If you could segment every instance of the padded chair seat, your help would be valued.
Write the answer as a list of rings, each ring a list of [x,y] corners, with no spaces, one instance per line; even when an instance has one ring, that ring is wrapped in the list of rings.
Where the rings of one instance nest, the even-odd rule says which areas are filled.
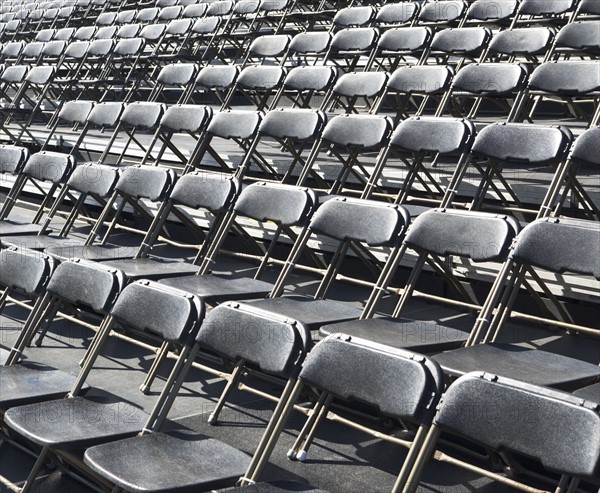
[[[342,303],[329,300],[318,300],[311,298],[299,296],[287,296],[283,297],[263,299],[247,303],[262,310],[284,316],[300,322],[306,326],[308,330],[316,330],[325,325],[356,319],[360,318],[361,310]]]
[[[433,353],[461,347],[466,341],[469,335],[469,329],[463,329],[441,325],[433,322],[408,320],[400,318],[383,317],[363,320],[355,320],[321,327],[319,331],[320,336],[325,337],[331,334],[340,333],[376,342],[391,347],[410,350],[422,353]]]
[[[8,220],[2,220],[0,223],[0,236],[28,235],[34,235],[40,232],[42,228],[42,226],[38,224],[33,224],[29,223],[12,221]]]
[[[600,382],[592,385],[585,387],[574,392],[574,395],[593,402],[600,403]]]
[[[113,440],[135,435],[142,430],[149,415],[140,409],[124,402],[112,403],[99,403],[80,397],[75,397],[10,408],[5,415],[5,422],[22,436],[42,446],[46,445],[63,448],[79,448],[85,446],[91,446]],[[49,419],[38,419],[41,415]],[[60,426],[61,421],[65,426]]]
[[[216,275],[204,275],[200,276],[189,276],[160,280],[159,283],[164,284],[195,294],[208,303],[215,303],[230,300],[245,300],[249,299],[262,298],[270,292],[273,286],[272,284],[267,282],[250,278],[235,278],[223,277]]]
[[[327,493],[325,490],[306,484],[299,483],[294,481],[274,481],[272,482],[258,483],[251,485],[241,487],[229,488],[221,491],[218,493],[281,493],[292,492],[315,493]]]
[[[68,260],[77,258],[94,261],[113,260],[127,258],[131,258],[135,253],[136,248],[111,245],[95,245],[87,246],[80,244],[79,245],[61,246],[47,248],[44,252],[62,260]]]
[[[0,367],[0,409],[6,409],[17,406],[64,397],[71,389],[75,381],[75,376],[50,367],[26,363]]]
[[[118,486],[129,491],[162,492],[187,492],[208,491],[233,485],[245,472],[250,460],[248,455],[218,440],[186,431],[179,431],[168,433],[157,433],[131,438],[93,447],[85,452],[84,460],[87,465]]]
[[[127,278],[131,280],[143,279],[156,279],[160,278],[193,274],[198,271],[198,266],[190,263],[174,260],[155,258],[140,258],[138,259],[120,259],[103,261],[103,265],[107,265],[123,271]]]
[[[61,247],[76,246],[81,244],[81,241],[71,239],[63,237],[51,235],[17,235],[15,236],[5,236],[0,239],[0,244],[5,247],[15,247],[41,251],[53,247]]]
[[[580,387],[598,380],[600,376],[600,367],[592,364],[549,352],[524,347],[512,344],[493,343],[495,344],[482,344],[445,352],[432,357],[443,369],[447,373],[454,376],[460,376],[472,371],[483,371],[505,377],[537,385],[566,389]]]

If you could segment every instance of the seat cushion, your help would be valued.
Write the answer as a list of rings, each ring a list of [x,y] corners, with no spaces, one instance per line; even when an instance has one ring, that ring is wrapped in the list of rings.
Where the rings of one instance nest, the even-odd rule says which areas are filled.
[[[441,366],[446,373],[455,376],[460,376],[472,371],[483,371],[505,377],[537,385],[553,387],[563,389],[573,389],[594,382],[600,378],[600,367],[589,363],[564,356],[536,349],[532,349],[515,344],[492,343],[494,344],[481,344],[449,351],[433,356],[434,360]]]
[[[75,381],[75,376],[53,368],[28,362],[27,364],[19,364],[0,367],[0,409],[6,409],[16,406],[64,397],[69,392]]]
[[[2,220],[0,223],[0,236],[27,235],[35,235],[41,231],[42,226],[38,224],[33,224],[21,222],[17,222],[8,220]]]
[[[122,270],[129,280],[143,279],[157,279],[166,277],[179,276],[189,274],[193,274],[198,271],[198,266],[193,264],[175,260],[156,258],[140,258],[136,259],[119,259],[103,261],[103,264]]]
[[[270,482],[258,483],[252,485],[225,489],[220,491],[219,493],[283,493],[292,492],[315,493],[327,493],[326,491],[308,484],[299,483],[294,481],[274,481]]]
[[[458,328],[442,325],[434,322],[409,320],[400,318],[383,317],[363,320],[356,320],[323,326],[318,333],[323,337],[336,333],[342,333],[372,341],[389,346],[402,349],[408,349],[422,353],[433,353],[461,347],[469,336],[469,328]]]
[[[350,320],[357,319],[361,314],[361,310],[339,302],[328,300],[318,300],[311,298],[299,296],[287,296],[283,297],[264,299],[247,303],[262,310],[284,316],[303,323],[310,330],[317,330],[324,325]]]
[[[218,440],[186,431],[148,434],[97,446],[88,449],[85,453],[84,460],[89,467],[118,486],[129,491],[166,492],[208,491],[233,485],[245,473],[250,460],[248,455]]]
[[[26,248],[32,250],[44,250],[51,247],[67,247],[73,245],[80,245],[83,240],[77,239],[73,239],[52,235],[18,235],[16,236],[3,236],[0,240],[0,244],[4,247],[8,247],[12,246],[20,248]]]
[[[160,280],[159,282],[197,295],[209,303],[215,303],[230,300],[241,300],[261,298],[267,295],[271,290],[273,285],[267,282],[250,278],[237,278],[215,275],[203,275],[201,276],[189,276]]]
[[[95,261],[112,260],[133,257],[137,248],[111,245],[96,245],[86,246],[80,243],[67,246],[58,246],[47,248],[44,252],[62,260],[68,260],[77,258]]]
[[[574,395],[593,402],[600,404],[600,383],[595,383],[597,384],[590,385],[574,392]]]
[[[90,446],[125,437],[135,435],[142,430],[149,415],[139,408],[125,402],[109,403],[98,403],[82,397],[74,397],[10,408],[5,415],[5,421],[8,426],[24,437],[43,446],[47,445],[57,448],[77,448]]]

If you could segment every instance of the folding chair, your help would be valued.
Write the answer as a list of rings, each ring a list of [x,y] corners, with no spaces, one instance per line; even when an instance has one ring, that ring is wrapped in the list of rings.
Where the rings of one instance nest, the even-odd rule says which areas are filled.
[[[480,25],[493,25],[501,27],[505,27],[511,23],[519,4],[518,0],[502,0],[492,2],[488,0],[476,0],[470,4],[466,14],[466,20],[465,25],[479,24]]]
[[[555,34],[553,30],[547,27],[529,27],[527,28],[519,28],[500,31],[495,34],[490,42],[488,51],[484,58],[484,61],[502,62],[506,61],[510,63],[517,61],[531,65],[535,67],[541,63],[547,55],[551,47],[554,40]]]
[[[2,101],[0,108],[0,127],[12,142],[14,138],[11,131],[4,123],[7,114],[11,116],[15,98],[18,94],[21,83],[23,82],[29,70],[28,65],[13,65],[11,66],[6,66],[0,76],[0,98]]]
[[[553,47],[548,54],[546,59],[561,59],[568,60],[574,57],[580,57],[584,59],[595,59],[600,53],[600,21],[579,21],[565,25],[558,33]]]
[[[573,0],[555,0],[548,2],[540,2],[536,0],[521,0],[520,4],[512,23],[511,28],[518,25],[522,26],[524,25],[529,26],[539,24],[553,26],[566,24],[573,15],[577,1]]]
[[[366,64],[365,71],[374,69],[378,70],[393,71],[400,65],[422,64],[429,48],[433,35],[432,30],[428,27],[407,27],[403,28],[395,28],[387,30],[381,35]]]
[[[226,98],[239,75],[239,68],[234,65],[208,65],[200,70],[194,83],[189,85],[181,100],[184,103],[192,102],[195,104],[212,104],[216,103],[219,107],[222,107]]]
[[[372,22],[375,19],[376,11],[372,6],[351,6],[340,10],[335,14],[332,21],[330,30],[335,32],[337,30],[356,27],[368,27]]]
[[[448,113],[457,117],[461,116],[475,120],[483,102],[490,101],[494,103],[494,107],[490,110],[493,116],[497,121],[500,109],[508,122],[514,119],[513,108],[518,107],[521,95],[526,86],[529,73],[526,67],[521,64],[501,63],[491,63],[474,63],[464,66],[454,77],[449,90],[444,96],[436,112],[437,117]],[[471,105],[466,104],[466,99],[474,99]]]
[[[45,141],[41,146],[41,150],[45,150],[55,138],[57,147],[63,147],[65,138],[62,132],[57,136],[56,135],[60,123],[69,125],[74,129],[80,125],[84,125],[88,117],[94,106],[94,102],[81,100],[79,101],[67,101],[56,113],[56,117],[51,118],[50,129]]]
[[[338,113],[340,106],[343,113],[349,114],[356,113],[373,113],[375,103],[381,96],[385,89],[389,77],[387,73],[383,72],[350,72],[342,75],[336,82],[322,104],[322,109],[329,113],[331,112]],[[358,104],[364,102],[364,106]]]
[[[316,330],[325,325],[359,318],[361,311],[357,308],[326,297],[336,280],[352,281],[352,277],[341,274],[342,265],[350,250],[366,264],[376,281],[362,281],[359,285],[372,287],[376,292],[398,258],[399,247],[410,219],[408,212],[399,206],[364,200],[335,197],[322,204],[312,218],[308,228],[297,240],[268,298],[249,303],[260,309],[298,320],[310,330]],[[333,256],[326,269],[319,271],[322,277],[313,296],[299,295],[282,295],[292,272],[296,268],[307,242],[314,235],[321,235],[330,240],[327,244],[333,252]],[[375,247],[386,247],[385,260],[382,266],[372,255]]]
[[[432,39],[425,63],[428,63],[432,58],[434,63],[438,65],[442,63],[454,65],[455,70],[459,70],[467,61],[471,62],[475,62],[480,60],[487,47],[492,35],[491,30],[486,27],[465,27],[457,29],[449,28],[437,32]]]
[[[23,168],[29,157],[29,150],[25,147],[9,145],[0,145],[0,173],[2,177],[2,182],[6,181],[3,175],[7,174],[17,177],[21,174]]]
[[[258,312],[242,304],[227,304],[215,308],[208,313],[188,357],[186,365],[179,365],[177,378],[172,379],[169,390],[164,390],[148,421],[144,431],[136,437],[90,448],[85,452],[84,461],[95,474],[107,479],[119,489],[141,488],[148,491],[209,490],[232,486],[238,479],[253,477],[259,473],[262,465],[258,458],[271,453],[274,444],[270,437],[279,435],[281,428],[280,421],[289,412],[285,404],[295,401],[299,394],[293,391],[308,348],[308,336],[303,326],[294,321]],[[233,388],[239,384],[239,377],[247,367],[259,368],[261,372],[281,378],[285,381],[285,388],[276,396],[268,396],[277,403],[252,459],[244,453],[218,440],[180,430],[170,431],[162,429],[172,403],[184,381],[193,360],[201,349],[215,352],[235,367],[215,410],[213,421]],[[178,475],[168,473],[180,462],[180,456],[186,456],[189,466]],[[250,332],[254,335],[246,341]],[[135,457],[126,461],[123,457]]]
[[[377,11],[374,21],[374,26],[384,31],[391,28],[395,28],[412,25],[416,19],[419,12],[420,4],[419,2],[400,2],[396,3],[383,4]]]
[[[43,151],[31,155],[16,178],[8,193],[0,211],[0,236],[4,236],[20,234],[35,234],[42,230],[42,226],[38,224],[45,210],[52,202],[57,189],[61,188],[74,167],[74,159],[70,156],[58,153]],[[15,206],[27,183],[32,184],[42,195],[42,199],[30,222],[25,222],[9,220],[8,217]],[[48,183],[48,188],[41,188],[44,182]]]
[[[249,65],[263,65],[263,64],[284,66],[288,52],[288,48],[292,38],[288,35],[263,35],[253,39],[241,64],[242,69]]]
[[[449,27],[462,27],[466,19],[466,14],[468,6],[466,2],[459,0],[441,0],[443,1],[429,2],[421,7],[417,21],[417,25],[424,26],[428,25],[437,30]]]
[[[434,113],[439,105],[438,99],[446,94],[449,89],[454,73],[451,67],[430,65],[424,66],[413,66],[409,65],[398,68],[391,74],[384,90],[372,109],[373,113],[392,110],[395,114],[394,121],[398,122],[411,116],[421,116],[427,112]]]
[[[600,13],[600,6],[593,0],[580,0],[577,5],[576,10],[573,17],[573,21],[578,20],[598,20]]]
[[[595,430],[600,422],[597,404],[568,394],[489,373],[473,372],[455,381],[444,395],[432,425],[403,491],[407,493],[416,491],[423,469],[432,454],[437,459],[478,473],[502,484],[524,491],[531,491],[532,487],[530,483],[485,468],[477,467],[452,454],[436,450],[441,432],[457,436],[509,457],[515,454],[532,458],[543,465],[544,469],[561,475],[558,488],[576,489],[581,478],[597,481],[599,473],[598,451],[600,447]],[[489,407],[493,402],[493,410]]]
[[[25,43],[21,41],[15,41],[13,42],[9,42],[4,45],[0,54],[0,61],[5,62],[11,61],[12,62],[16,62],[19,58],[25,46]]]
[[[332,67],[320,66],[300,66],[290,69],[270,104],[270,109],[274,109],[281,105],[286,107],[289,102],[292,108],[301,108],[305,109],[314,108],[320,108],[322,105],[322,100],[330,90],[337,77],[338,73],[337,69]]]
[[[186,293],[145,281],[125,286],[113,306],[108,309],[98,336],[72,388],[66,398],[30,405],[11,407],[4,416],[5,421],[12,431],[32,441],[41,447],[38,457],[21,491],[29,491],[35,479],[49,454],[72,460],[77,465],[84,463],[73,453],[84,448],[136,435],[141,431],[150,416],[137,407],[122,401],[110,403],[96,401],[81,396],[81,387],[93,367],[103,345],[111,330],[117,323],[134,330],[153,334],[166,341],[186,347],[195,336],[204,315],[204,307],[198,299]],[[65,431],[63,424],[42,420],[33,422],[30,414],[38,411],[47,412],[55,416],[63,416],[68,412],[71,426]],[[118,408],[118,418],[114,417],[114,407]],[[164,306],[169,306],[172,310],[165,310]],[[90,419],[90,415],[98,418]]]
[[[332,39],[331,33],[327,32],[320,32],[302,32],[295,35],[291,40],[288,51],[288,58],[293,60],[294,63],[299,66],[306,66],[319,65],[322,59],[326,54]]]
[[[232,103],[239,99],[243,98],[242,106],[249,101],[254,108],[259,111],[266,109],[269,105],[269,101],[274,95],[283,82],[286,72],[284,68],[279,66],[270,66],[262,65],[260,66],[248,66],[240,72],[224,100],[220,110],[230,109],[234,106]]]
[[[517,237],[507,260],[499,274],[471,335],[466,347],[444,352],[434,357],[448,375],[455,377],[474,371],[486,371],[533,384],[565,389],[575,389],[597,381],[600,376],[600,368],[595,360],[594,364],[578,359],[581,353],[581,344],[596,344],[593,340],[583,339],[584,335],[598,336],[598,328],[577,324],[542,277],[544,270],[557,275],[569,272],[600,279],[596,258],[600,251],[600,230],[596,221],[544,218],[535,221],[526,226]],[[533,323],[543,323],[551,326],[581,333],[563,337],[575,338],[575,355],[571,357],[555,352],[545,351],[543,342],[533,349],[527,344],[498,342],[505,321],[511,316],[523,318]],[[533,297],[540,302],[541,315],[512,311],[520,286],[526,287]]]
[[[510,246],[520,228],[514,218],[487,213],[449,210],[440,208],[423,212],[413,222],[404,242],[403,253],[408,249],[415,251],[417,258],[406,283],[398,292],[400,297],[391,315],[373,317],[377,305],[383,297],[385,291],[375,292],[370,300],[369,309],[362,312],[361,319],[324,326],[318,331],[322,337],[340,333],[373,341],[390,347],[401,348],[428,354],[456,348],[466,343],[479,314],[484,308],[473,291],[461,284],[461,276],[456,274],[450,266],[452,262],[457,262],[468,272],[472,272],[485,262],[503,262],[507,257]],[[413,297],[423,298],[427,303],[423,321],[405,315]],[[433,287],[438,279],[447,284],[449,292],[439,296]],[[435,272],[435,279],[431,277],[418,282],[426,264]],[[396,292],[395,288],[383,283],[383,288],[389,292]],[[437,307],[437,320],[432,320],[431,313]],[[487,286],[489,293],[497,286],[495,282]],[[449,308],[440,313],[439,309],[445,305]]]
[[[179,52],[179,57],[187,61],[195,61],[200,62],[214,59],[212,55],[218,41],[215,33],[219,33],[224,21],[221,16],[212,15],[198,19],[194,22],[187,38],[181,42],[181,48]]]
[[[355,28],[349,28],[338,31],[333,37],[324,58],[324,63],[329,63],[334,65],[342,71],[347,72],[358,71],[365,66],[366,60],[361,65],[361,59],[368,58],[377,44],[379,33],[377,29],[365,27],[357,27]]]
[[[310,174],[316,178],[319,184],[325,188],[329,194],[340,194],[343,190],[350,191],[347,187],[348,178],[352,175],[364,188],[371,174],[362,161],[366,153],[378,153],[387,144],[392,128],[392,121],[387,117],[376,115],[345,115],[334,116],[326,125],[319,140],[316,141],[301,171],[297,181],[298,186],[305,184]],[[319,162],[319,174],[314,168],[320,154],[330,152],[336,161]],[[328,184],[325,180],[332,174],[327,171],[330,166],[335,167],[333,171],[334,175],[332,183]]]
[[[486,207],[485,198],[489,191],[494,191],[494,197],[488,207],[499,207],[503,210],[535,216],[544,212],[546,205],[541,200],[535,205],[527,207],[523,197],[518,196],[506,175],[510,173],[518,175],[517,170],[521,170],[525,167],[558,166],[565,160],[572,140],[572,134],[566,127],[510,123],[496,123],[483,128],[477,136],[472,148],[472,158],[456,173],[462,178],[470,162],[481,177],[468,209],[477,210]],[[539,200],[528,195],[527,201]],[[543,187],[550,186],[556,177],[551,177],[550,184]],[[496,206],[493,201],[500,201]]]

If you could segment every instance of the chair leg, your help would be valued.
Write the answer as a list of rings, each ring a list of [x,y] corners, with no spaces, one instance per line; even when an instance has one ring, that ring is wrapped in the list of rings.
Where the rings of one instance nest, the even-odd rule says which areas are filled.
[[[213,411],[210,415],[208,419],[208,423],[212,425],[217,424],[219,415],[222,410],[227,399],[233,390],[237,385],[242,375],[244,368],[244,361],[240,360],[236,365],[234,370],[229,377],[226,386],[219,399]]]
[[[170,348],[170,344],[168,341],[164,341],[161,345],[157,352],[151,367],[148,372],[144,381],[140,387],[140,391],[146,395],[150,392],[151,386],[158,372],[158,370],[161,364],[165,359],[168,353]]]
[[[49,447],[45,446],[40,453],[28,477],[25,482],[20,491],[22,493],[27,493],[30,491],[34,481],[38,473],[43,466],[49,451]]]

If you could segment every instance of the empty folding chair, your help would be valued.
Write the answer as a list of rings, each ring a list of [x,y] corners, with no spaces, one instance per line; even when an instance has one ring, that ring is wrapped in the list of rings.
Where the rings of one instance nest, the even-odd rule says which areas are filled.
[[[216,47],[218,40],[214,34],[219,32],[224,21],[220,16],[212,15],[196,20],[193,24],[188,36],[181,43],[179,53],[179,57],[187,61],[205,61],[212,60],[212,55]]]
[[[128,23],[130,24],[125,24],[120,27],[116,33],[116,38],[121,39],[128,39],[138,37],[142,27],[141,24],[134,24]]]
[[[332,39],[324,59],[324,63],[330,63],[334,65],[344,72],[358,71],[365,66],[369,56],[377,44],[379,33],[377,29],[373,28],[358,28],[348,28],[337,32]]]
[[[553,276],[562,273],[575,273],[598,280],[600,276],[596,259],[600,251],[600,230],[598,222],[568,219],[543,218],[530,223],[518,235],[507,260],[503,266],[487,299],[466,347],[444,352],[434,357],[448,375],[455,377],[474,371],[486,371],[533,384],[568,389],[575,389],[597,381],[600,375],[597,357],[597,341],[587,336],[598,336],[598,329],[576,321],[548,286]],[[532,349],[530,343],[503,342],[503,329],[509,317],[521,318],[531,323],[543,324],[572,332],[561,337],[571,343],[562,349],[541,339]],[[541,313],[519,312],[514,311],[514,304],[521,285],[539,302]],[[591,363],[584,361],[584,347],[592,348]],[[551,278],[542,279],[544,272],[554,274]]]
[[[70,126],[72,130],[80,125],[84,125],[90,113],[94,106],[94,102],[81,100],[79,101],[68,101],[56,112],[56,116],[50,121],[50,130],[45,141],[41,146],[41,150],[45,150],[55,139],[56,141],[55,147],[63,147],[65,144],[65,134],[67,129],[61,128],[62,132],[57,136],[58,126],[61,124]]]
[[[74,166],[74,159],[70,156],[58,153],[43,151],[32,155],[27,161],[11,187],[6,197],[0,213],[0,235],[5,236],[19,234],[37,234],[43,227],[38,224],[46,207],[52,203],[56,190],[62,187]],[[33,184],[42,194],[41,202],[33,216],[32,220],[28,222],[9,220],[8,217],[13,210],[27,183]]]
[[[160,99],[165,102],[182,100],[184,94],[189,91],[188,86],[194,83],[197,76],[198,70],[196,64],[186,63],[168,65],[162,68],[155,80],[149,83],[151,84],[148,96],[142,99],[149,101],[156,101]],[[138,87],[138,93],[143,90],[143,86]]]
[[[412,25],[416,19],[421,4],[417,2],[396,2],[382,5],[377,11],[374,21],[374,26],[384,31],[391,28]]]
[[[296,400],[298,393],[293,391],[308,347],[306,330],[295,321],[258,312],[242,304],[228,304],[216,308],[208,313],[187,359],[188,363],[179,365],[177,378],[170,379],[170,388],[161,395],[142,433],[135,437],[89,448],[85,453],[85,462],[95,474],[107,479],[117,487],[127,490],[143,489],[147,491],[206,490],[231,486],[240,478],[253,477],[260,472],[262,465],[261,457],[270,454],[274,445],[271,436],[277,436],[281,430],[280,419],[288,414],[287,404]],[[173,400],[176,396],[197,353],[202,349],[215,352],[235,367],[235,373],[227,377],[229,381],[215,409],[213,421],[232,390],[238,383],[239,376],[248,366],[257,367],[262,372],[284,380],[286,387],[271,398],[278,401],[255,452],[253,461],[244,453],[220,441],[195,433],[163,430],[163,426]],[[178,465],[184,455],[189,466],[179,474],[169,474]],[[233,336],[234,343],[227,337],[223,337],[224,331]],[[133,456],[136,460],[130,461],[122,458]],[[144,474],[140,474],[142,464],[146,467]],[[250,329],[254,335],[247,340]]]
[[[67,42],[71,41],[74,36],[76,29],[72,27],[62,27],[64,28],[60,28],[56,29],[53,38],[51,39],[55,41],[62,40]]]
[[[467,62],[474,62],[479,60],[487,47],[492,35],[491,30],[486,27],[468,27],[456,29],[450,28],[437,32],[433,38],[427,56],[426,63],[431,60],[436,64],[444,63],[453,65],[457,70]]]
[[[327,32],[302,32],[295,35],[290,42],[288,53],[288,58],[292,60],[296,65],[303,66],[307,66],[318,65],[327,52],[333,36]]]
[[[580,0],[577,5],[575,13],[574,12],[573,20],[598,20],[600,16],[600,7],[595,0]]]
[[[479,24],[480,25],[492,25],[501,27],[505,27],[511,23],[519,4],[518,0],[501,0],[497,1],[483,0],[476,0],[469,5],[466,15],[466,21],[465,25]]]
[[[366,167],[364,158],[366,153],[377,153],[387,144],[392,128],[392,121],[387,117],[376,115],[346,115],[337,115],[329,121],[323,131],[320,138],[313,147],[298,177],[297,184],[305,184],[309,176],[313,176],[330,194],[338,194],[350,190],[348,180],[351,175],[357,181],[360,192],[364,188],[371,173]],[[334,159],[326,161],[320,155],[329,151]],[[314,167],[319,159],[319,170]]]
[[[472,63],[463,67],[454,77],[450,88],[442,100],[436,112],[438,116],[448,113],[456,117],[461,116],[471,119],[476,119],[482,103],[489,101],[494,104],[491,114],[497,121],[499,114],[499,109],[508,121],[514,120],[513,109],[518,108],[521,95],[526,86],[528,77],[528,70],[522,64],[498,63]],[[465,103],[468,98],[473,100],[472,104]]]
[[[553,26],[566,24],[572,16],[577,2],[576,0],[554,0],[541,2],[537,0],[521,0],[520,4],[512,23],[511,27],[527,25],[543,24]]]
[[[447,27],[461,27],[464,23],[466,19],[467,3],[460,0],[439,0],[441,1],[429,2],[422,6],[417,19],[417,24],[422,26],[429,25],[436,29],[443,29]]]
[[[0,53],[0,61],[5,62],[11,61],[12,62],[16,62],[19,58],[25,46],[25,42],[20,41],[6,43],[2,48],[2,50]]]
[[[187,91],[182,95],[181,102],[185,103],[192,102],[196,104],[216,104],[220,107],[222,107],[226,98],[234,84],[239,74],[239,70],[237,66],[233,65],[208,65],[199,71],[194,83],[190,84]]]
[[[41,42],[33,41],[25,45],[21,53],[15,63],[18,64],[20,63],[37,65],[41,56],[42,50],[46,42]]]
[[[279,66],[265,66],[248,66],[240,72],[224,100],[221,110],[234,107],[237,100],[243,98],[242,106],[249,101],[254,108],[259,111],[266,109],[269,105],[269,101],[274,95],[284,79],[286,72],[284,68]]]
[[[450,67],[429,65],[425,66],[409,66],[398,67],[391,75],[381,96],[375,103],[372,112],[376,113],[380,112],[393,111],[395,115],[394,121],[398,122],[411,116],[420,116],[426,113],[434,113],[439,105],[439,99],[447,93],[454,73]]]
[[[433,209],[422,213],[413,222],[404,242],[403,252],[409,249],[417,253],[417,258],[406,283],[398,289],[389,284],[394,271],[382,286],[386,291],[374,292],[359,320],[350,321],[323,326],[319,332],[322,337],[340,333],[373,341],[391,347],[402,348],[423,353],[434,353],[459,347],[467,342],[472,328],[484,306],[471,291],[461,284],[461,277],[487,263],[506,261],[510,246],[520,228],[514,218],[487,213],[438,209]],[[398,292],[399,299],[390,316],[374,316],[376,308],[386,292]],[[443,295],[436,294],[435,287],[437,279],[445,282],[449,290]],[[409,314],[415,298],[420,298],[424,302],[413,316]],[[432,269],[435,277],[420,278],[426,265]],[[459,275],[449,266],[455,261],[465,270]],[[496,287],[496,282],[486,282],[484,289],[490,292]]]
[[[28,65],[13,65],[6,66],[0,76],[0,100],[2,103],[0,106],[0,127],[5,134],[14,142],[13,130],[9,129],[4,123],[7,115],[12,115],[15,98],[18,94],[21,83],[23,82],[29,70]]]
[[[600,421],[597,404],[566,393],[529,384],[492,373],[474,372],[464,376],[453,383],[444,395],[430,430],[403,491],[407,493],[416,491],[424,468],[432,454],[437,459],[472,471],[475,466],[452,453],[436,452],[441,432],[456,436],[506,457],[525,456],[540,462],[546,471],[561,474],[558,488],[576,488],[581,478],[597,482],[600,468],[598,457],[600,445],[595,431]],[[524,490],[532,487],[530,482],[497,472],[498,463],[494,469],[477,467],[477,473],[490,478],[501,484]],[[513,468],[505,463],[506,468]]]
[[[558,101],[562,107],[566,106],[573,116],[582,120],[588,126],[596,126],[600,119],[600,64],[595,60],[587,62],[547,62],[539,66],[530,76],[528,85],[521,102],[520,108],[515,111],[517,121],[527,120],[531,121],[535,116],[537,107],[541,101],[550,100]],[[585,103],[591,101],[593,103],[589,109]]]
[[[0,176],[2,176],[2,182],[9,181],[3,176],[6,174],[16,177],[20,175],[23,167],[29,158],[29,150],[25,147],[9,145],[0,145]]]
[[[557,35],[554,46],[547,55],[547,59],[569,59],[573,57],[589,59],[596,59],[600,53],[600,21],[579,21],[568,24],[561,29]]]
[[[374,281],[362,281],[359,285],[372,287],[374,291],[378,291],[382,282],[397,261],[400,245],[410,218],[408,212],[400,206],[356,199],[335,197],[322,204],[312,218],[308,228],[297,240],[268,298],[250,302],[252,306],[297,320],[311,330],[317,330],[324,325],[359,318],[361,311],[353,306],[328,298],[332,287],[339,279],[352,283],[352,277],[341,275],[342,265],[350,252],[354,252],[357,258],[364,262],[372,274]],[[323,275],[313,296],[299,294],[282,296],[293,270],[300,267],[299,261],[308,241],[314,234],[329,240],[327,244],[333,256],[326,269],[317,271]],[[376,247],[385,247],[385,261],[374,260],[373,254]]]
[[[277,108],[279,105],[286,106],[290,103],[292,108],[321,108],[323,99],[331,89],[333,84],[337,78],[338,72],[334,67],[320,66],[300,66],[290,69],[270,104],[270,109]]]
[[[488,61],[500,62],[504,61],[513,62],[517,61],[535,66],[542,62],[547,55],[553,43],[555,34],[553,30],[547,27],[530,27],[528,28],[519,28],[501,31],[496,33],[490,42],[488,51],[484,58]]]
[[[372,51],[370,57],[365,66],[365,70],[379,70],[394,71],[399,65],[414,64],[422,64],[430,44],[433,37],[433,31],[428,27],[407,27],[405,28],[396,28],[390,29],[384,32],[379,39],[377,44]]]
[[[265,0],[260,2],[258,13],[254,28],[257,32],[271,32],[274,34],[279,34],[284,32],[289,15],[296,2],[292,0]]]
[[[354,6],[350,7],[344,8],[337,12],[333,18],[331,25],[331,30],[335,31],[347,28],[369,26],[375,18],[376,10],[371,6]]]
[[[135,19],[136,22],[142,24],[150,24],[155,22],[157,18],[159,11],[159,7],[149,7],[138,10]]]
[[[323,111],[339,113],[339,107],[343,113],[361,113],[374,112],[374,104],[381,96],[385,89],[389,77],[387,73],[383,72],[350,72],[342,75],[336,82],[323,102],[322,107]]]
[[[249,65],[261,65],[265,64],[282,65],[285,63],[291,38],[289,35],[264,35],[258,37],[253,40],[248,49],[241,66],[243,68]]]

